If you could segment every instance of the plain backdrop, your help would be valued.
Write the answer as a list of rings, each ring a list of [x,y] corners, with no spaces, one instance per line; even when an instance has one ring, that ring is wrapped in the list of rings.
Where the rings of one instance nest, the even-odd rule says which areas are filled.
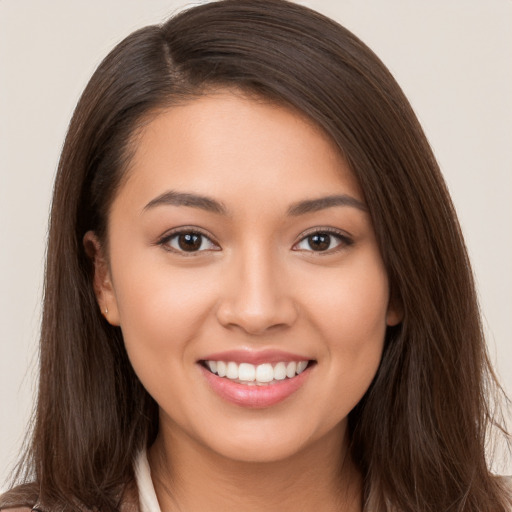
[[[359,0],[314,0],[302,2],[334,18],[354,32],[376,52],[395,75],[415,109],[439,161],[459,214],[476,275],[491,357],[506,389],[512,394],[512,336],[509,328],[512,311],[512,3],[508,0]],[[0,0],[0,482],[4,481],[20,447],[36,393],[37,347],[48,211],[54,174],[69,119],[81,92],[94,69],[113,46],[137,27],[159,22],[192,2],[161,0]],[[510,467],[498,470],[512,473]]]

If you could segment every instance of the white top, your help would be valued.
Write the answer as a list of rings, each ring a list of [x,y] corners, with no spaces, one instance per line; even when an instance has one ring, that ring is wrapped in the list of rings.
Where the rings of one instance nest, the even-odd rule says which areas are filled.
[[[151,472],[146,453],[147,452],[143,451],[138,454],[134,464],[134,468],[136,483],[138,489],[140,508],[141,512],[161,512],[151,476]]]

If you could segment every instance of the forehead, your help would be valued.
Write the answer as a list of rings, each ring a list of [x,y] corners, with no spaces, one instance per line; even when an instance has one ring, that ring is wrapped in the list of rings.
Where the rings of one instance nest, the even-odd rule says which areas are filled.
[[[148,201],[167,189],[184,190],[225,199],[255,198],[292,201],[307,195],[312,197],[338,191],[363,199],[358,183],[332,139],[310,119],[294,110],[261,98],[230,91],[222,91],[205,95],[167,109],[153,116],[145,125],[134,140],[133,155],[119,196],[128,192]]]

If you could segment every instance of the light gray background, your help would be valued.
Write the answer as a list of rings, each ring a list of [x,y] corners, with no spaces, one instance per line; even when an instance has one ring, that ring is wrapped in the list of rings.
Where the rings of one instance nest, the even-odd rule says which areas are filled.
[[[338,20],[364,40],[383,59],[404,89],[419,117],[441,165],[456,204],[474,266],[489,343],[490,354],[506,389],[512,394],[512,337],[509,327],[512,309],[512,1],[508,0],[314,0],[302,2]],[[18,452],[35,394],[35,376],[37,369],[37,334],[39,325],[47,218],[53,178],[68,121],[84,85],[100,61],[113,46],[135,28],[160,21],[191,2],[163,0],[0,0],[0,483],[4,480]],[[510,467],[497,470],[512,473]]]

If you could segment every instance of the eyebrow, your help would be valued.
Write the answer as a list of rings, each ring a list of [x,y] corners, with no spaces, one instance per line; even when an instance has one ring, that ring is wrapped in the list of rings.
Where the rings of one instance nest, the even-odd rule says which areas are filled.
[[[151,200],[144,208],[143,211],[164,205],[192,207],[223,215],[228,215],[228,210],[224,204],[210,197],[190,193],[173,191],[172,190],[164,193]],[[292,216],[298,216],[319,211],[333,207],[347,206],[356,208],[367,213],[368,209],[363,202],[349,195],[342,194],[322,197],[315,199],[304,200],[293,204],[288,208],[287,215]]]
[[[367,206],[361,201],[349,195],[341,194],[343,195],[332,195],[316,199],[306,200],[292,204],[288,210],[287,214],[291,216],[297,216],[315,212],[332,207],[347,206],[356,208],[367,213],[368,209]]]
[[[228,211],[224,204],[214,199],[205,196],[189,193],[185,193],[174,191],[168,191],[153,199],[144,207],[143,211],[151,209],[157,206],[165,205],[180,206],[186,206],[201,209],[210,212],[227,215]]]

